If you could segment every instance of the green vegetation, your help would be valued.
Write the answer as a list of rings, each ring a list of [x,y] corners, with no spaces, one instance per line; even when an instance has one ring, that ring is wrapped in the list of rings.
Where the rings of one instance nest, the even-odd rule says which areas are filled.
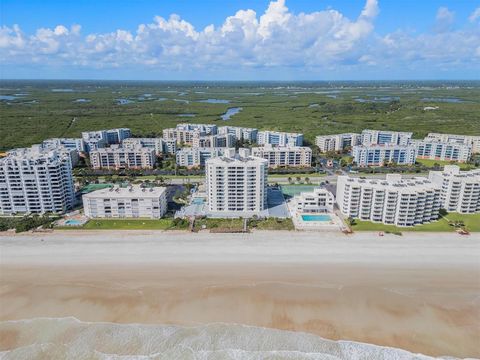
[[[462,227],[471,232],[480,232],[480,214],[468,214],[448,213],[439,220],[438,221],[422,225],[411,227],[400,227],[375,223],[368,221],[362,221],[355,219],[352,229],[355,231],[379,231],[397,233],[414,231],[427,232],[452,232]],[[461,225],[456,227],[455,224]],[[462,222],[464,226],[461,226]]]
[[[73,227],[70,229],[107,230],[183,230],[188,228],[188,221],[177,219],[165,218],[167,219],[160,219],[156,220],[148,219],[93,219],[89,221],[82,227]]]
[[[480,135],[480,124],[477,119],[480,108],[480,88],[474,84],[465,85],[460,82],[451,87],[439,82],[421,83],[339,83],[338,86],[325,83],[298,83],[296,88],[286,83],[263,84],[253,83],[197,83],[58,81],[9,81],[3,80],[0,93],[4,95],[27,94],[10,101],[0,101],[0,111],[2,118],[0,150],[37,143],[50,137],[79,137],[81,131],[120,127],[130,127],[136,136],[159,136],[164,128],[171,127],[181,122],[215,123],[221,125],[247,126],[265,129],[302,132],[309,144],[313,144],[316,135],[343,132],[360,131],[365,128],[414,131],[414,137],[419,138],[432,131]],[[222,121],[220,117],[228,108],[238,106],[244,109],[227,121]],[[207,103],[197,101],[210,98],[225,99],[230,103]],[[51,92],[55,88],[72,88],[72,92]],[[178,116],[185,113],[195,113],[195,117],[189,118]],[[130,103],[121,105],[116,99],[129,99]],[[445,98],[461,99],[459,102],[443,102]],[[429,106],[439,106],[437,110],[423,110]],[[85,98],[90,102],[75,102]],[[424,100],[428,98],[440,100]]]
[[[469,170],[475,168],[475,166],[471,164],[465,163],[460,163],[448,161],[444,161],[425,159],[417,159],[416,162],[429,168],[438,168],[442,169],[446,165],[457,165],[463,170]]]
[[[197,219],[195,222],[195,229],[196,231],[200,230],[205,229],[222,232],[239,232],[243,231],[243,225],[244,219],[240,218],[229,219],[215,218],[204,218],[202,219]]]
[[[248,225],[250,229],[265,230],[295,230],[294,224],[291,219],[269,218],[260,220],[250,219]]]
[[[77,230],[81,229],[90,230],[186,230],[190,227],[188,220],[178,219],[167,218],[158,220],[146,219],[93,219],[87,222],[84,226],[78,227],[60,227],[57,229],[68,230]],[[231,219],[215,218],[204,218],[195,220],[194,231],[207,230],[215,232],[243,232],[244,219],[240,218]],[[289,219],[283,219],[270,218],[266,219],[248,219],[248,229],[267,230],[294,230],[293,222]],[[0,225],[2,219],[0,217]]]
[[[0,231],[6,231],[14,228],[17,233],[28,231],[39,227],[46,228],[52,228],[53,222],[60,218],[57,216],[53,216],[48,214],[40,215],[35,214],[21,217],[0,217]]]

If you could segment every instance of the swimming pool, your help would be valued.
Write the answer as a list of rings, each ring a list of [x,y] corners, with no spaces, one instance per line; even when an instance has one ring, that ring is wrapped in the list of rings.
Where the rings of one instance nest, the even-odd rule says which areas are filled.
[[[196,205],[200,205],[205,203],[205,199],[203,198],[193,198],[191,203]]]
[[[82,225],[83,222],[79,220],[74,219],[70,219],[65,221],[65,225],[70,225],[75,226]]]
[[[324,222],[331,221],[332,219],[330,215],[322,214],[318,214],[320,215],[301,215],[302,220],[307,222],[312,221],[317,221]]]

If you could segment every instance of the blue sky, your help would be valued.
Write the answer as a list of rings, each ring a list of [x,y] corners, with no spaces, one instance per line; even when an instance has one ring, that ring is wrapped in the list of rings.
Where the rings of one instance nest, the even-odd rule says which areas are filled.
[[[0,0],[0,78],[175,79],[221,79],[244,80],[265,79],[292,80],[327,79],[478,79],[480,72],[480,0],[377,0],[316,0],[240,1],[236,0],[124,1],[107,0],[45,1]]]

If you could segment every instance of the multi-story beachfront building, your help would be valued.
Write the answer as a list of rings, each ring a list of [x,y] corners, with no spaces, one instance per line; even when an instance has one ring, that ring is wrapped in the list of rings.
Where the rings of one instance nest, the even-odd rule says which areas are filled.
[[[200,136],[217,135],[217,125],[199,124],[194,124],[182,123],[184,124],[179,124],[174,128],[168,128],[163,130],[163,136],[164,140],[174,139],[179,144],[192,145],[195,136]]]
[[[253,143],[257,142],[257,138],[258,130],[254,128],[239,127],[231,126],[223,126],[218,128],[218,134],[229,134],[234,135],[236,140],[241,141]]]
[[[424,140],[427,141],[437,141],[451,143],[469,145],[471,145],[472,149],[472,153],[480,153],[480,136],[458,135],[452,134],[429,133]]]
[[[192,147],[200,147],[204,148],[211,147],[228,147],[226,148],[234,147],[236,140],[234,135],[230,134],[219,134],[215,135],[201,136],[197,133],[195,133],[193,139],[192,143]]]
[[[411,226],[425,223],[438,219],[441,203],[440,195],[441,191],[440,186],[424,178],[402,179],[401,175],[393,174],[388,174],[385,180],[354,178],[343,176],[338,176],[336,195],[338,207],[345,216],[375,222],[399,226]]]
[[[46,148],[40,145],[35,145],[30,148],[15,149],[9,152],[6,157],[0,159],[0,215],[7,215],[21,213],[43,213],[48,212],[63,213],[74,206],[74,190],[71,159],[68,152]]]
[[[235,148],[205,148],[193,147],[191,148],[185,147],[176,152],[176,165],[189,168],[203,167],[208,159],[220,156],[234,156],[235,152]]]
[[[154,150],[156,155],[159,155],[165,152],[166,148],[165,141],[161,138],[129,138],[122,141],[122,146],[125,148],[133,148],[142,147],[152,149]]]
[[[415,163],[416,155],[416,146],[411,144],[409,145],[398,145],[388,144],[386,145],[366,145],[354,146],[352,150],[352,155],[356,164],[361,167],[374,166],[383,166],[390,163],[394,163],[398,165],[411,165]]]
[[[251,149],[252,156],[266,159],[268,161],[269,167],[273,168],[280,167],[311,167],[312,152],[311,148],[307,147],[293,146],[278,146],[266,145],[262,147],[255,147]]]
[[[113,145],[107,148],[102,148],[90,152],[90,158],[91,166],[95,169],[152,169],[156,163],[155,150],[153,149],[140,146],[126,148],[119,145]]]
[[[137,185],[123,188],[117,187],[98,190],[87,194],[83,195],[84,215],[91,218],[161,218],[167,211],[166,187],[161,187],[143,188]]]
[[[472,145],[468,144],[449,142],[445,142],[438,140],[429,139],[427,140],[412,140],[412,144],[416,146],[417,158],[422,159],[426,159],[444,161],[466,162],[470,159],[472,152]]]
[[[82,132],[82,138],[85,144],[85,151],[89,152],[97,150],[111,144],[119,144],[123,140],[130,137],[131,133],[130,129],[126,128],[117,128],[119,129],[100,130],[98,131]]]
[[[208,198],[208,210],[213,213],[243,216],[251,216],[259,213],[267,208],[267,172],[268,164],[267,160],[254,157],[237,157],[219,157],[210,159],[206,161],[206,190]]]
[[[383,145],[387,144],[402,145],[404,146],[409,144],[413,134],[412,132],[401,132],[381,130],[376,130],[364,129],[361,134],[361,145]]]
[[[354,133],[341,133],[343,134],[324,135],[316,137],[316,144],[319,148],[320,152],[326,152],[333,151],[337,152],[353,146],[360,145],[361,139],[360,134]]]
[[[471,213],[480,212],[480,169],[465,171],[460,171],[459,167],[454,165],[444,166],[444,171],[430,171],[429,178],[433,183],[441,187],[441,207],[450,212]]]
[[[306,192],[302,192],[293,199],[295,206],[296,212],[297,214],[306,213],[332,213],[334,210],[335,197],[331,192],[323,188],[316,188],[312,191]]]
[[[294,146],[303,146],[303,134],[297,133],[291,133],[272,131],[259,131],[257,135],[257,141],[258,145],[265,145],[267,144],[281,146],[285,146],[289,145]]]

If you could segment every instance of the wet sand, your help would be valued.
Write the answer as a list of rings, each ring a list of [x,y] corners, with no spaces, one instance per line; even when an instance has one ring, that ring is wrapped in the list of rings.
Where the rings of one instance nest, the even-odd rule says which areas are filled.
[[[108,232],[56,232],[52,234],[31,234],[24,236],[0,236],[0,320],[74,316],[82,321],[132,323],[197,325],[217,322],[234,323],[308,332],[330,339],[351,340],[401,348],[414,352],[437,356],[480,357],[480,240],[478,236],[462,237],[450,234],[414,234],[379,237],[374,234],[360,234],[348,237],[334,233],[259,232],[252,234],[196,234],[153,232]],[[0,336],[0,351],[16,347],[15,337]]]

